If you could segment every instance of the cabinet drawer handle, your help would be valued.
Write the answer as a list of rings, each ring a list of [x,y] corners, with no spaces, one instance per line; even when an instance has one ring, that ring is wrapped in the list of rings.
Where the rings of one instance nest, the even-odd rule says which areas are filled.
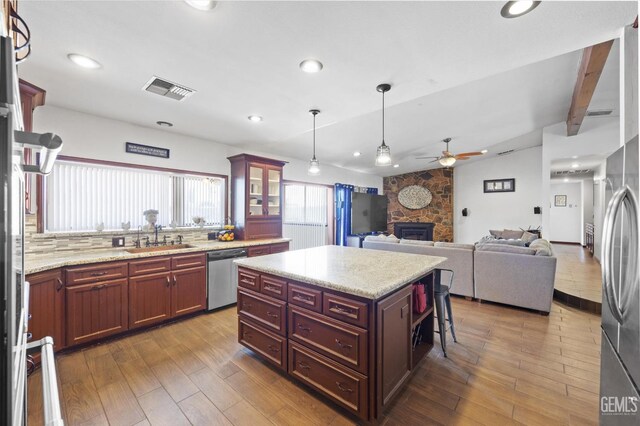
[[[304,370],[308,370],[310,369],[310,365],[307,364],[301,361],[298,364],[300,368]]]
[[[92,290],[98,290],[102,289],[106,287],[106,284],[103,284],[99,285],[92,287]]]
[[[310,334],[311,330],[309,327],[308,327],[302,324],[298,324],[298,328],[303,331],[309,332]]]
[[[280,293],[280,287],[278,287],[270,285],[265,285],[264,288],[264,290]]]
[[[267,312],[267,315],[270,317],[275,318],[279,318],[279,315],[271,312]]]
[[[341,382],[337,381],[336,380],[336,384],[338,387],[342,392],[353,393],[353,390],[349,388],[344,386]]]
[[[353,346],[349,344],[342,343],[339,339],[335,339],[335,343],[341,348],[346,349],[352,349]]]
[[[254,280],[250,279],[241,279],[240,282],[249,285],[254,286],[255,284]]]
[[[246,302],[242,302],[243,309],[244,308],[248,310],[252,307],[252,304]]]
[[[59,278],[57,278],[58,286],[57,284],[56,291],[60,291],[62,289],[63,285],[63,283],[61,279]]]
[[[94,272],[90,274],[90,275],[94,277],[103,276],[107,274],[109,272],[105,271],[101,271],[103,272]]]
[[[280,349],[274,345],[270,345],[269,344],[268,349],[271,351],[276,353],[280,352]]]
[[[353,309],[345,308],[338,305],[334,305],[331,309],[331,310],[340,314],[349,315],[354,315],[355,313]]]
[[[298,294],[294,294],[296,295],[292,298],[295,300],[307,303],[314,303],[315,296],[310,296]]]
[[[243,333],[243,337],[247,339],[248,339],[252,338],[252,334],[248,331],[244,331]]]

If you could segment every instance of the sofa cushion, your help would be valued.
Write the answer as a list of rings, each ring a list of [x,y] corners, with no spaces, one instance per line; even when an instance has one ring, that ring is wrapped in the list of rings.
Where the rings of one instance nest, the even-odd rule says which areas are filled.
[[[520,239],[525,231],[519,230],[509,230],[505,229],[502,233],[502,235],[501,235],[503,239]]]
[[[529,248],[533,249],[537,252],[535,254],[538,256],[552,256],[553,253],[550,242],[544,239],[537,239],[530,243]]]
[[[435,242],[434,246],[436,247],[447,248],[453,248],[466,249],[473,250],[475,245],[471,244],[454,243],[446,242]]]
[[[498,230],[490,230],[489,232],[492,237],[499,239],[497,238],[502,238],[502,232],[504,231]]]
[[[432,241],[417,240],[409,239],[402,239],[398,242],[401,244],[415,245],[426,246],[434,246],[434,242]]]
[[[476,247],[476,250],[481,251],[486,251],[507,253],[527,255],[536,255],[536,250],[531,248],[515,246],[504,244],[484,244]]]
[[[525,231],[522,236],[521,239],[524,243],[530,243],[539,238],[538,237],[536,234]]]

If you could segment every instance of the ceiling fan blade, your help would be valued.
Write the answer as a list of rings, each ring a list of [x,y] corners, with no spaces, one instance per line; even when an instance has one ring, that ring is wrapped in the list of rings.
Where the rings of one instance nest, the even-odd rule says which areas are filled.
[[[476,156],[483,155],[483,153],[481,152],[464,152],[466,153],[461,153],[456,155],[456,157],[463,157]]]
[[[428,164],[437,162],[441,159],[440,158],[436,158],[436,159],[429,162]]]
[[[467,160],[471,158],[467,157],[460,157],[456,156],[455,159],[458,160]]]
[[[441,157],[431,156],[424,156],[422,157],[415,157],[415,159],[435,159],[433,158],[437,159]]]

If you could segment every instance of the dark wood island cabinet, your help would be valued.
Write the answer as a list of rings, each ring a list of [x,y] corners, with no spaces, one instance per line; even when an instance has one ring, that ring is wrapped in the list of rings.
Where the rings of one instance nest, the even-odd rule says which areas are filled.
[[[239,261],[238,318],[238,341],[287,374],[330,399],[361,419],[370,420],[378,418],[402,388],[417,363],[421,361],[433,345],[433,295],[434,269],[444,258],[398,253],[386,253],[347,247],[328,246]],[[413,314],[412,290],[414,284],[426,286],[428,310],[420,314]],[[386,272],[377,274],[396,261],[408,267],[397,278]],[[349,270],[362,271],[363,266],[369,267],[365,277],[349,280]],[[377,277],[387,285],[366,282]],[[332,274],[327,268],[338,269]]]

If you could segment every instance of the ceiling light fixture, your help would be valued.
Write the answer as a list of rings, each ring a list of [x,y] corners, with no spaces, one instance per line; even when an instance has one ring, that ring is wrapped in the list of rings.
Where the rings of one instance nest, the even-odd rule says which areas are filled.
[[[574,159],[577,159],[578,157],[579,156],[575,155],[570,158]]]
[[[260,116],[256,115],[252,115],[248,116],[248,119],[253,122],[260,122],[264,119]]]
[[[401,166],[398,164],[394,164],[393,166],[394,168],[398,168]]]
[[[453,156],[445,156],[441,158],[438,161],[441,165],[445,167],[449,167],[453,165],[456,161],[456,158]]]
[[[173,127],[173,123],[165,121],[157,121],[156,124],[162,127]]]
[[[569,182],[569,179],[568,178],[564,178],[563,182],[564,181],[565,182]]]
[[[485,154],[489,152],[487,149],[484,149],[480,151],[482,154]]]
[[[311,59],[306,59],[302,61],[299,65],[300,69],[305,72],[310,73],[315,73],[320,71],[323,69],[323,65],[319,60],[309,58]]]
[[[514,18],[522,16],[530,12],[537,7],[540,3],[540,1],[522,0],[518,0],[516,1],[508,1],[503,7],[500,12],[502,17],[507,18]]]
[[[362,154],[358,151],[355,151],[353,154],[354,157],[358,157]]]
[[[203,11],[207,11],[211,10],[216,7],[217,3],[217,1],[209,0],[184,0],[188,5],[196,9]]]
[[[90,69],[97,69],[103,66],[97,61],[89,57],[80,54],[72,53],[67,55],[68,59],[77,65],[83,68]]]
[[[378,146],[376,155],[375,164],[377,166],[387,166],[391,165],[391,159],[390,148],[386,144],[384,138],[385,113],[384,102],[384,97],[385,93],[391,89],[391,85],[387,84],[381,84],[376,87],[376,90],[382,94],[382,144]]]
[[[313,116],[313,158],[310,160],[308,172],[309,175],[316,176],[320,174],[320,167],[319,162],[316,158],[316,151],[315,153],[316,141],[315,133],[316,131],[316,115],[320,113],[320,111],[316,109],[313,109],[309,111]]]
[[[571,164],[571,167],[574,168],[578,168],[579,166],[579,164],[578,163],[575,163]]]

